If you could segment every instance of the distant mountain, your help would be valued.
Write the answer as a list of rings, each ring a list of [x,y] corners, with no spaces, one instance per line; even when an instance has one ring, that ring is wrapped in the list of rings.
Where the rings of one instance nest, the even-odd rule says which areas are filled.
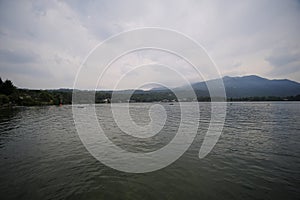
[[[271,80],[254,75],[238,77],[232,77],[226,76],[222,78],[225,88],[227,97],[231,97],[235,98],[242,97],[252,97],[273,96],[282,97],[300,95],[300,83],[293,81],[287,79]],[[199,82],[191,85],[195,91],[202,96],[208,96],[208,90],[205,82]],[[206,81],[212,85],[220,79],[214,79]],[[184,90],[188,88],[186,85],[182,87],[176,88],[176,90]]]
[[[159,92],[159,91],[163,92],[167,90],[171,90],[167,87],[162,86],[160,87],[155,87],[150,90],[153,91]]]

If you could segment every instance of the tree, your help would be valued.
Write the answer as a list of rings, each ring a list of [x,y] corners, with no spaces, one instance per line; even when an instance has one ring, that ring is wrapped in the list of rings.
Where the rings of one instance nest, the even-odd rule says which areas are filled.
[[[43,92],[39,94],[39,97],[42,102],[51,102],[49,101],[53,100],[53,98],[48,92],[44,91]]]
[[[9,103],[9,99],[6,95],[2,94],[0,94],[0,105],[2,105],[8,103]]]
[[[1,79],[0,84],[1,82],[0,87],[0,93],[7,95],[9,95],[13,93],[16,89],[17,88],[13,85],[12,81],[8,80],[7,79],[4,83]]]

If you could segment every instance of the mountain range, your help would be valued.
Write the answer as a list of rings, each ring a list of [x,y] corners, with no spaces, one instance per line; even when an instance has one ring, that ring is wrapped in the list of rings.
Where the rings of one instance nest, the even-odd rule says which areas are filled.
[[[225,76],[222,78],[224,85],[227,97],[231,98],[250,97],[275,96],[279,97],[294,96],[300,94],[300,83],[286,79],[274,79],[272,80],[254,75],[248,75],[250,76],[235,77]],[[207,87],[206,82],[212,85],[221,79],[213,79],[205,82],[198,82],[192,84],[192,88],[201,96],[209,96]],[[174,90],[186,90],[190,87],[186,86],[181,86],[183,87],[174,88]],[[164,88],[153,88],[152,91],[162,91],[167,90]]]

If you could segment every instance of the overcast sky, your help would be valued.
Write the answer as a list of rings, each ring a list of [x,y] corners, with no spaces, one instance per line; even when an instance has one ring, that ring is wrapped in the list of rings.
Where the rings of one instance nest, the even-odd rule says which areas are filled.
[[[167,0],[161,1],[123,1],[80,1],[21,1],[0,0],[0,75],[2,79],[11,79],[18,87],[27,88],[60,88],[73,87],[75,76],[79,66],[90,50],[102,41],[113,35],[130,29],[146,27],[159,27],[173,29],[183,33],[193,38],[204,47],[217,65],[222,75],[239,76],[254,74],[272,79],[288,78],[300,82],[300,1],[292,0],[275,0],[267,1],[261,0],[237,1],[198,1]],[[132,67],[137,64],[150,63],[157,58],[165,57],[154,52],[146,52],[134,55],[130,55],[122,62],[118,61],[114,65],[116,69],[111,71],[109,77],[114,82],[114,74],[120,74],[128,66]],[[161,78],[166,76],[159,76],[160,68],[154,66],[155,74],[135,74],[139,79],[151,75]],[[188,79],[194,82],[198,79],[182,66]],[[101,88],[113,88],[108,80]],[[174,85],[181,85],[175,80],[168,80]],[[122,87],[131,87],[130,83]],[[165,73],[162,68],[161,73]]]

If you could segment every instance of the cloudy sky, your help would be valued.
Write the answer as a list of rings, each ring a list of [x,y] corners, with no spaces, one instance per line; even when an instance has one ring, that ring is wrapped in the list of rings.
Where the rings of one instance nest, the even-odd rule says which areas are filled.
[[[288,78],[300,82],[300,1],[292,0],[276,0],[266,1],[262,0],[238,1],[203,1],[199,0],[187,1],[172,0],[150,1],[88,1],[73,0],[67,1],[21,1],[0,0],[0,75],[2,79],[11,79],[18,87],[27,88],[60,88],[73,87],[75,76],[80,65],[89,52],[98,44],[111,36],[127,30],[146,27],[160,27],[176,30],[194,39],[203,46],[219,68],[222,75],[237,76],[254,74],[272,79]],[[108,76],[112,83],[125,69],[159,60],[168,57],[156,52],[149,51],[129,55],[122,61],[117,62],[113,65],[115,69],[110,71]],[[145,76],[166,77],[164,71],[157,66],[145,74],[136,74],[136,78],[141,79]],[[182,69],[189,80],[194,82],[198,79],[183,64]],[[101,88],[112,88],[113,84],[108,81]],[[170,83],[179,85],[182,83],[169,79]],[[93,85],[87,81],[86,86]],[[122,87],[132,87],[128,84]]]

